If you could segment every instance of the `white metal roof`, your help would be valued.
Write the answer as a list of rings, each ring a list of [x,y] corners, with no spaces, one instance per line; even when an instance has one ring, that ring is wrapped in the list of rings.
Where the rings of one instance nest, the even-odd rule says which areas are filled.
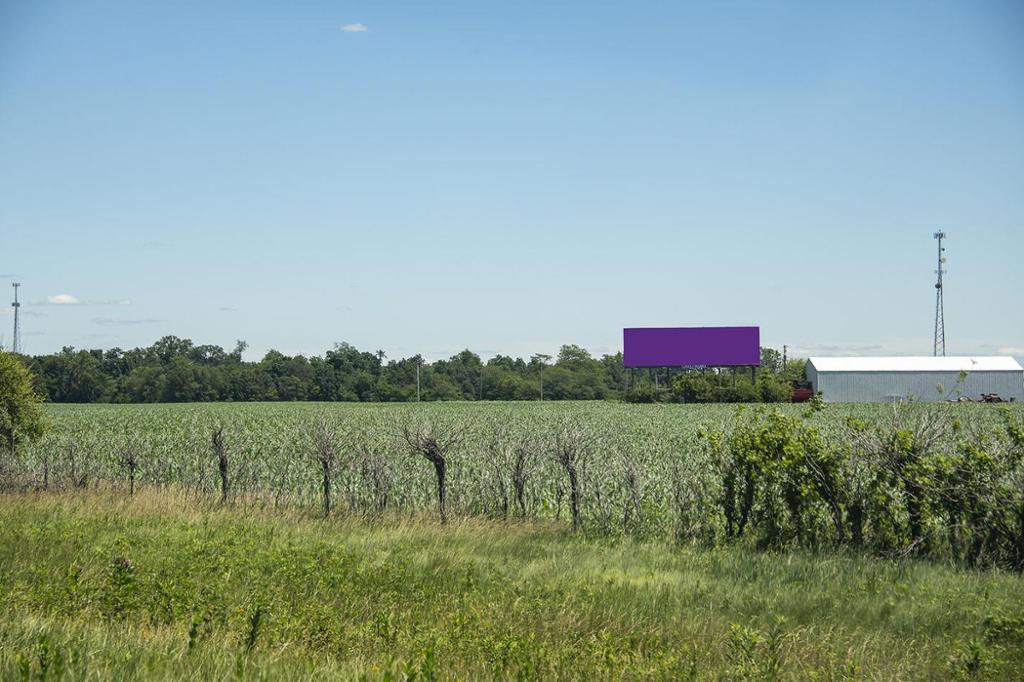
[[[922,356],[913,356],[903,357],[812,357],[808,360],[818,372],[921,372],[1024,371],[1023,367],[1011,356],[948,356],[944,357]]]

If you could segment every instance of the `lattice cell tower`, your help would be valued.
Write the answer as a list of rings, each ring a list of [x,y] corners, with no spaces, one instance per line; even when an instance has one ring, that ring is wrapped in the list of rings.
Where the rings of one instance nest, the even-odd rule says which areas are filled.
[[[18,290],[21,284],[16,282],[12,284],[14,291],[14,299],[12,306],[14,310],[14,314],[12,350],[15,354],[21,352],[19,319],[19,312],[20,304],[18,300]]]
[[[938,246],[937,255],[937,280],[935,285],[936,293],[935,320],[934,329],[933,356],[946,356],[945,341],[944,318],[943,285],[943,275],[945,271],[944,265],[946,260],[944,253],[943,240],[946,236],[944,232],[936,232],[933,236],[937,241]]]

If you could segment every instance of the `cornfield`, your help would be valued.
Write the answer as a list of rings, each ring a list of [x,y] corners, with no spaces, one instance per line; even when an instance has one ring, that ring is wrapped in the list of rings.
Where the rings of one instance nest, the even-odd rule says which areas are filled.
[[[1024,562],[1024,472],[1020,407],[998,409],[983,405],[829,406],[817,411],[793,405],[773,409],[711,405],[634,405],[591,403],[235,404],[47,406],[52,428],[41,441],[21,448],[0,470],[5,486],[39,490],[120,489],[128,496],[139,486],[175,487],[200,500],[264,507],[298,506],[341,515],[419,515],[438,512],[440,486],[442,519],[476,516],[559,520],[589,534],[621,535],[714,545],[745,538],[764,545],[857,545],[879,554],[913,554],[981,565],[1009,565],[1019,570]],[[429,444],[436,441],[445,447],[431,455]]]

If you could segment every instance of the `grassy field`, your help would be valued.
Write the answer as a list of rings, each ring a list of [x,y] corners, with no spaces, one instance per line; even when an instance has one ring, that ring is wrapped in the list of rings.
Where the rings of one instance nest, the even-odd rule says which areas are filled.
[[[1019,678],[1024,666],[1024,583],[1019,576],[996,571],[970,572],[910,561],[887,561],[852,556],[754,552],[738,545],[722,549],[673,548],[661,542],[581,538],[560,524],[538,521],[510,523],[465,518],[443,526],[426,518],[320,519],[309,513],[202,504],[174,490],[144,489],[129,499],[117,491],[0,495],[0,678],[243,678],[289,679],[353,678],[380,679],[490,678],[857,679]]]
[[[792,404],[759,412],[750,407],[581,403],[332,405],[274,404],[46,406],[51,426],[46,436],[0,465],[0,678],[383,679],[517,678],[532,679],[874,679],[1021,678],[1024,667],[1024,577],[999,569],[1020,559],[1024,515],[1021,405],[1003,413],[984,405],[914,406],[898,415],[888,406],[831,406],[817,413]],[[436,468],[402,436],[406,426],[427,435],[458,430],[460,437],[445,453],[448,524],[439,522]],[[750,502],[747,534],[731,526],[745,500]],[[578,489],[578,530],[572,531],[571,471]],[[332,504],[324,515],[325,480]]]

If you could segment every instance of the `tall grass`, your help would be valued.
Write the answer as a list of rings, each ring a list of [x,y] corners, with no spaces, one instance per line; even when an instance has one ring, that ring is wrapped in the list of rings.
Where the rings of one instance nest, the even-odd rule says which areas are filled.
[[[586,538],[550,521],[499,522],[460,516],[443,526],[432,516],[322,517],[314,510],[261,510],[197,501],[177,488],[142,487],[132,498],[115,491],[0,495],[0,677],[123,679],[131,677],[217,679],[238,675],[249,678],[486,679],[688,679],[932,679],[971,675],[1010,680],[1024,668],[1024,580],[999,571],[969,572],[907,560],[888,561],[841,554],[753,552],[740,545],[712,550],[621,538]]]

